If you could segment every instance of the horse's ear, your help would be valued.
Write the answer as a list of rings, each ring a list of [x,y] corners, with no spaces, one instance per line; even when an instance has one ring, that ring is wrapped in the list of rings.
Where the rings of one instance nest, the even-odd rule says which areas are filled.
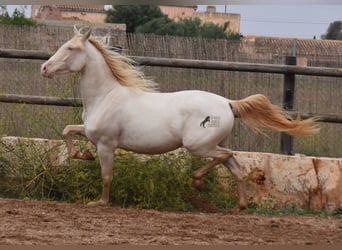
[[[80,33],[77,28],[75,23],[74,27],[73,31],[74,29],[74,34],[75,36],[80,34]]]
[[[88,28],[90,29],[83,35],[82,40],[85,41],[89,38],[92,32],[92,28]]]

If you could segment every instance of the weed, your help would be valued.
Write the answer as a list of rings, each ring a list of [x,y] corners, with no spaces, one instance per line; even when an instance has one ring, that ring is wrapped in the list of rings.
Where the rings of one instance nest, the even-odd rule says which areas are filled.
[[[330,217],[341,219],[342,219],[342,211],[339,209],[333,211],[325,210],[327,209],[317,210],[313,210],[306,208],[300,208],[290,205],[282,207],[277,205],[271,208],[270,208],[266,206],[260,206],[255,203],[249,203],[247,208],[245,212],[248,214],[261,214],[271,216],[303,216],[312,215],[321,217],[325,218]]]

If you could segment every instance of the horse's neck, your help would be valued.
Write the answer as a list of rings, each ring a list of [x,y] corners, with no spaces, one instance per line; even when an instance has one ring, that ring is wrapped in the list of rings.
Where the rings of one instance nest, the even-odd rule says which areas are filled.
[[[84,111],[91,110],[94,106],[98,105],[99,101],[103,100],[107,94],[115,89],[119,89],[119,85],[113,76],[112,73],[101,55],[97,52],[93,54],[90,58],[81,73],[81,77],[80,86],[81,94],[83,105]]]

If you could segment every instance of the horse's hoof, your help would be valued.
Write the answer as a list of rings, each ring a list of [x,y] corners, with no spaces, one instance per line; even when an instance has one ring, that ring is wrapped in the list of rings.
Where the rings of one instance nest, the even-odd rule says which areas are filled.
[[[78,151],[72,151],[74,152],[70,153],[70,157],[74,159],[78,159],[79,157],[80,152]]]
[[[95,158],[89,150],[87,150],[83,152],[77,151],[76,151],[70,156],[75,159],[86,160],[95,160]]]
[[[100,206],[107,206],[108,204],[109,203],[102,200],[98,200],[100,201],[95,201],[89,202],[88,201],[87,206],[93,207]]]
[[[243,206],[242,206],[239,204],[230,209],[230,213],[236,214],[240,213],[247,208]]]
[[[89,150],[86,150],[86,151],[82,153],[82,159],[87,160],[95,160],[95,158]]]
[[[200,179],[193,179],[193,186],[200,191],[203,191],[205,188],[204,182],[202,178]]]
[[[241,211],[245,210],[247,208],[247,204],[243,203],[244,204],[239,204],[238,206],[238,210]]]

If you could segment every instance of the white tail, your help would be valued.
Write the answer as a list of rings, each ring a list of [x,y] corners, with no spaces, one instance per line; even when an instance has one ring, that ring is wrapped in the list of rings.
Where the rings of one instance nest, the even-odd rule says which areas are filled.
[[[296,136],[300,136],[317,134],[320,129],[314,124],[319,118],[311,118],[302,120],[298,117],[297,119],[292,119],[284,110],[277,106],[272,104],[266,96],[258,94],[257,95],[253,95],[241,100],[230,101],[231,106],[235,115],[242,118],[243,121],[251,128],[259,132],[262,127],[268,128],[275,131],[284,132],[290,135]]]

